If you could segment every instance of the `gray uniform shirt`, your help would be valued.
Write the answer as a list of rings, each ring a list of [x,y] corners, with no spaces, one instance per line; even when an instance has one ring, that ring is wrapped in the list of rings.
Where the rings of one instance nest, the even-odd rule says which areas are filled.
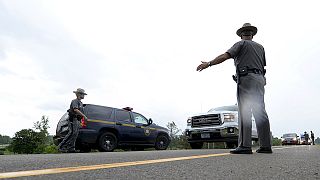
[[[81,116],[79,115],[75,115],[78,113],[74,112],[74,109],[79,109],[82,113],[84,112],[83,108],[83,104],[79,99],[75,99],[73,100],[72,101],[70,105],[69,114],[70,115],[74,117],[77,117],[77,119],[81,119]]]
[[[265,65],[266,66],[265,52],[263,46],[251,40],[241,40],[233,45],[227,52],[234,60],[234,63],[236,67],[240,68],[246,66],[250,68],[260,69],[262,73]]]

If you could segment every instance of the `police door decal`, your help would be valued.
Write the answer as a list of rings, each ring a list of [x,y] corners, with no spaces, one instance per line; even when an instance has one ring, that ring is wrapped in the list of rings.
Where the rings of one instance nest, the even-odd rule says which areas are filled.
[[[151,130],[149,128],[145,128],[144,131],[146,136],[149,136],[151,134]]]

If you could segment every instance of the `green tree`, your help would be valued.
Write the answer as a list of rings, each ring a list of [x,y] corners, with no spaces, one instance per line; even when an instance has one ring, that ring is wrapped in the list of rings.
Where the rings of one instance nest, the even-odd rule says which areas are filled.
[[[43,115],[41,118],[41,120],[34,123],[34,127],[33,127],[38,134],[40,140],[40,144],[38,146],[35,151],[35,153],[42,153],[46,152],[47,145],[48,146],[49,146],[53,144],[52,136],[49,135],[48,130],[50,128],[48,124],[49,123],[49,119],[48,117]]]
[[[41,132],[46,136],[48,136],[49,135],[48,130],[50,128],[48,124],[49,122],[49,118],[43,115],[41,118],[41,121],[38,121],[34,123],[34,129],[35,129]]]
[[[41,120],[34,123],[34,127],[33,127],[36,131],[40,133],[41,139],[43,144],[51,144],[52,142],[52,137],[49,135],[48,130],[50,128],[48,124],[49,124],[49,119],[48,117],[43,115],[41,118]]]
[[[49,120],[49,118],[45,116],[41,116],[41,121],[34,122],[34,130],[32,129],[24,129],[16,133],[14,137],[13,138],[12,142],[8,148],[8,150],[12,152],[21,154],[23,153],[27,154],[36,153],[50,153],[57,152],[56,149],[55,145],[53,145],[53,137],[49,135],[48,131],[49,125],[48,126]]]
[[[13,138],[13,140],[8,149],[15,153],[22,154],[30,154],[35,153],[37,148],[38,148],[41,143],[41,138],[38,133],[31,129],[24,129],[18,132],[17,132]]]
[[[0,135],[0,144],[11,144],[9,143],[13,140],[8,136],[5,136],[4,134],[4,136]]]
[[[168,130],[169,128],[169,134],[171,138],[175,138],[175,137],[177,134],[178,133],[181,131],[177,126],[173,120],[171,123],[170,121],[167,125]]]
[[[280,139],[276,137],[272,137],[272,146],[281,146],[282,144],[282,143],[281,139]]]
[[[171,137],[171,141],[168,148],[171,149],[178,149],[178,146],[179,136],[176,135],[181,131],[177,126],[175,123],[176,122],[171,121],[173,122],[169,122],[167,125],[167,127],[169,131],[169,136]]]
[[[179,149],[191,149],[190,145],[187,140],[187,137],[184,131],[183,133],[176,138],[176,148]]]

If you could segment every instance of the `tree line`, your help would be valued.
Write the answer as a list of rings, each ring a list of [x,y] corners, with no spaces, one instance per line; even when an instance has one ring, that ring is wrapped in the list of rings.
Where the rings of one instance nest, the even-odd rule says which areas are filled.
[[[12,140],[9,136],[3,135],[0,134],[0,145],[5,145],[10,144]]]
[[[53,142],[53,136],[48,134],[49,124],[49,118],[46,116],[42,116],[40,121],[35,122],[32,129],[23,129],[15,133],[13,138],[4,135],[0,135],[0,154],[4,154],[4,150],[9,154],[13,153],[22,154],[50,153],[58,153],[57,148]],[[176,124],[172,121],[166,125],[168,130],[169,130],[169,134],[171,138],[171,142],[169,145],[168,149],[174,150],[179,149],[191,149],[186,137],[185,132],[178,128]],[[204,143],[203,148],[208,148],[210,149],[215,148],[225,148],[224,143]],[[272,142],[273,146],[277,146],[281,145],[281,139],[277,138],[278,137],[273,137]],[[316,144],[320,144],[320,138],[318,137],[315,141]]]
[[[10,145],[6,147],[5,151],[7,151],[9,155],[10,154],[12,153],[16,154],[31,154],[52,153],[56,153],[57,151],[56,147],[53,143],[53,136],[50,136],[48,132],[49,127],[48,122],[49,124],[49,118],[45,116],[42,116],[40,121],[35,122],[33,128],[31,129],[23,129],[15,133],[14,137],[12,139],[8,136],[0,136],[0,144],[8,144]]]

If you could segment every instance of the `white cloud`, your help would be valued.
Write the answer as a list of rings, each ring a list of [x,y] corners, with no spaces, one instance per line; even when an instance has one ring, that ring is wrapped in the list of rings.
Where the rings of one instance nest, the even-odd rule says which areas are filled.
[[[118,107],[132,106],[134,110],[152,118],[155,123],[165,126],[169,121],[175,121],[181,129],[185,129],[187,117],[195,113],[206,111],[213,107],[236,103],[236,86],[230,77],[234,72],[233,61],[229,60],[222,64],[199,73],[194,70],[201,60],[207,61],[224,52],[240,39],[234,33],[245,22],[250,22],[258,27],[259,31],[254,40],[264,45],[266,50],[267,66],[266,106],[269,114],[273,133],[278,136],[288,131],[301,132],[314,129],[318,124],[316,118],[320,100],[317,92],[320,86],[316,73],[320,65],[318,61],[320,24],[316,23],[319,16],[317,9],[317,1],[302,2],[298,1],[267,1],[263,2],[251,1],[229,1],[221,2],[209,1],[86,1],[5,1],[0,4],[0,21],[3,26],[0,30],[0,78],[1,86],[0,93],[2,117],[1,122],[6,121],[6,127],[0,127],[0,134],[12,135],[23,128],[29,128],[44,115],[48,115],[51,123],[50,133],[54,133],[56,122],[68,107],[73,95],[71,91],[79,87],[85,88],[89,95],[84,99],[84,103],[90,103]],[[303,119],[309,123],[300,123]]]

